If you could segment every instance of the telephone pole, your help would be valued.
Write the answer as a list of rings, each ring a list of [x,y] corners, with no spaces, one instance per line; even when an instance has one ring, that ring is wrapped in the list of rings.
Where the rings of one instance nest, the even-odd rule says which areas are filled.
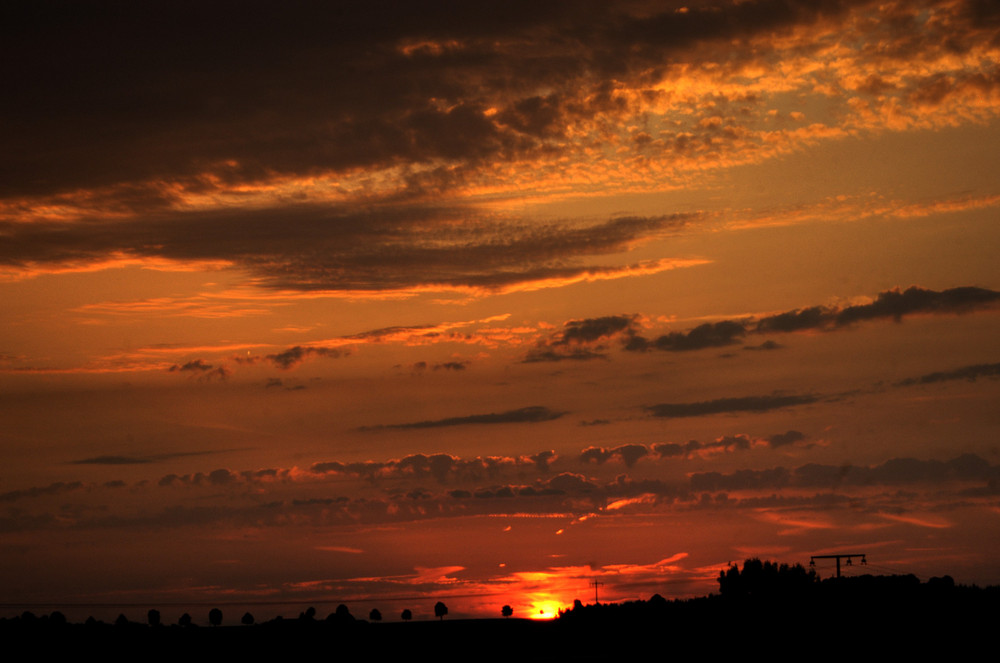
[[[853,554],[842,554],[820,555],[811,556],[810,561],[810,567],[815,567],[815,559],[836,559],[836,577],[841,578],[841,558],[846,558],[846,565],[852,565],[852,558],[858,557],[862,558],[860,562],[863,566],[867,564],[866,558],[866,554],[862,553],[857,553]]]
[[[590,584],[594,586],[595,592],[595,604],[599,604],[598,597],[598,586],[602,586],[605,584],[602,582],[600,582],[595,579]]]

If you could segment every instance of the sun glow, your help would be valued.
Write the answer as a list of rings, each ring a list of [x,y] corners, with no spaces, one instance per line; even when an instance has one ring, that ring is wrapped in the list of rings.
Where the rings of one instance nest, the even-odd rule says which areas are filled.
[[[536,620],[545,620],[554,619],[558,614],[559,610],[565,606],[554,600],[545,598],[532,601],[531,608],[530,618]]]

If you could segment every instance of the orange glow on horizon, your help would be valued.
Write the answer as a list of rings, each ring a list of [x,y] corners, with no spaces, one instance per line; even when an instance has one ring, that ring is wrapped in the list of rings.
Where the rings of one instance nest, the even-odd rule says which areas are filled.
[[[560,610],[566,607],[557,601],[550,599],[541,599],[534,601],[531,605],[531,613],[528,618],[535,620],[550,620],[556,618]]]

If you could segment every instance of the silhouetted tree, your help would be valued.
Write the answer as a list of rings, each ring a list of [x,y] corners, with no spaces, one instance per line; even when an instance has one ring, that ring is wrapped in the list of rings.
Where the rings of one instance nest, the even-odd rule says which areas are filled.
[[[178,621],[178,625],[183,627],[187,627],[192,625],[192,618],[187,612],[181,615]]]
[[[221,610],[217,608],[213,608],[209,613],[209,623],[213,626],[217,626],[221,625],[223,616]]]
[[[344,604],[341,604],[336,607],[335,615],[338,620],[353,621],[354,618],[349,611],[348,607]]]
[[[159,627],[161,624],[161,616],[159,611],[155,609],[150,609],[147,614],[147,620],[148,624],[152,627]]]
[[[508,618],[513,614],[513,610],[510,605],[504,605],[501,610],[501,614],[506,618]]]
[[[661,595],[657,593],[650,598],[648,602],[649,607],[656,610],[663,610],[667,608],[668,602]]]
[[[401,619],[405,621],[408,621],[412,619],[412,613],[410,609],[404,609],[401,614]]]
[[[125,627],[129,625],[127,618],[123,614],[119,614],[119,615],[115,621],[115,627]]]
[[[49,616],[50,623],[55,625],[62,626],[66,624],[67,622],[65,615],[59,611],[53,611]]]
[[[252,614],[248,612],[246,612],[241,619],[241,623],[245,625],[253,625],[255,620]]]
[[[754,558],[745,560],[742,571],[735,564],[720,573],[718,580],[722,596],[729,598],[771,598],[800,592],[817,583],[818,579],[814,571],[807,571],[799,564],[792,566],[785,564],[779,564]]]
[[[435,604],[434,608],[434,612],[435,616],[439,617],[439,620],[443,620],[443,617],[448,614],[448,607],[442,602],[440,601]]]
[[[372,621],[381,621],[382,617],[380,611],[374,607],[369,614],[369,619]]]
[[[299,618],[300,620],[311,621],[315,619],[316,611],[314,607],[310,606],[304,613],[300,613]]]

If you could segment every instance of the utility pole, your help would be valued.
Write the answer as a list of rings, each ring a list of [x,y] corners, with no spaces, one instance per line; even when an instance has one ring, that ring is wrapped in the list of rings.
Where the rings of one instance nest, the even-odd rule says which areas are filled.
[[[595,579],[590,584],[594,586],[595,592],[595,604],[599,604],[598,597],[598,586],[602,586],[605,584],[602,582],[600,582]]]
[[[815,567],[815,559],[836,559],[836,577],[841,578],[841,558],[846,558],[846,565],[852,565],[852,558],[857,557],[861,558],[860,564],[867,565],[866,554],[862,553],[856,553],[854,554],[842,554],[820,555],[811,556],[810,561],[810,567]]]

